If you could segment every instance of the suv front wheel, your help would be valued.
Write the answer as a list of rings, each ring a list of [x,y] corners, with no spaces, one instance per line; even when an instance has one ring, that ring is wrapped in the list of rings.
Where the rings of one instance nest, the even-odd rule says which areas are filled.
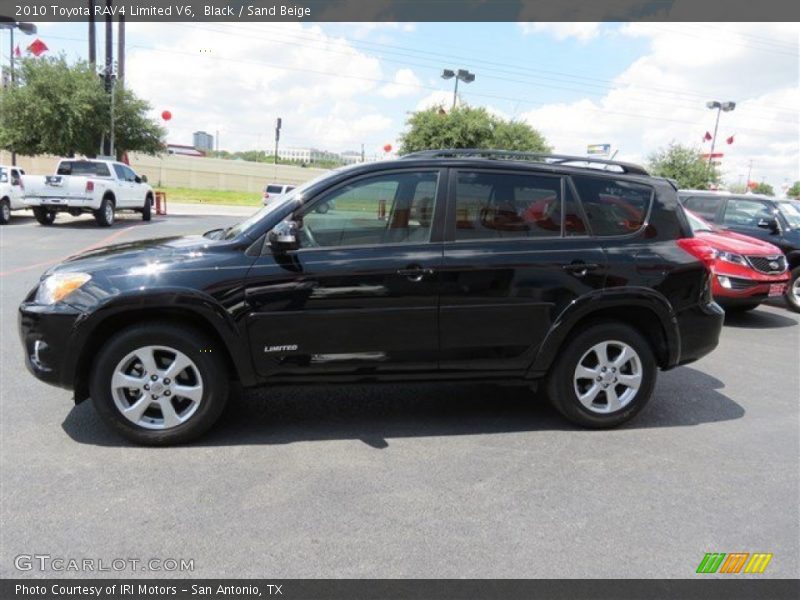
[[[800,265],[791,271],[791,277],[787,288],[786,297],[788,303],[791,309],[796,312],[800,312]]]
[[[219,351],[209,339],[198,331],[164,322],[156,322],[129,327],[111,339],[99,352],[91,373],[90,392],[94,406],[107,425],[134,442],[150,445],[166,445],[186,442],[204,433],[214,424],[223,411],[228,395],[228,373]]]
[[[638,331],[624,324],[615,322],[603,322],[590,327],[573,338],[560,353],[549,375],[547,386],[548,397],[553,405],[569,420],[584,427],[597,428],[614,427],[630,419],[642,409],[651,396],[657,376],[657,368],[651,347]]]

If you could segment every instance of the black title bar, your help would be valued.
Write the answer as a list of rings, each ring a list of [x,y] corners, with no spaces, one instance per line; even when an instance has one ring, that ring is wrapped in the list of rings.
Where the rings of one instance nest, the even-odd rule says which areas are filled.
[[[368,22],[393,21],[397,22],[538,21],[650,21],[749,22],[800,21],[800,3],[795,0],[623,0],[298,0],[294,3],[268,0],[113,0],[111,9],[114,20],[122,15],[129,21],[166,22],[218,21],[225,22],[270,22],[291,21]],[[0,17],[20,21],[49,21],[76,22],[88,20],[90,8],[87,0],[42,0],[34,1],[0,0]],[[94,18],[105,18],[107,12],[105,0],[95,0]]]

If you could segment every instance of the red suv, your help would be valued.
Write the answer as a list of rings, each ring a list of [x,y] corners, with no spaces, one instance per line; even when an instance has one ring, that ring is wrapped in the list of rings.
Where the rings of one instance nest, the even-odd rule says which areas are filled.
[[[778,247],[754,238],[732,232],[715,229],[707,222],[690,211],[684,210],[695,235],[717,251],[717,257],[714,264],[713,293],[714,299],[728,311],[747,311],[755,308],[769,297],[778,297],[785,294],[789,278],[786,258]]]

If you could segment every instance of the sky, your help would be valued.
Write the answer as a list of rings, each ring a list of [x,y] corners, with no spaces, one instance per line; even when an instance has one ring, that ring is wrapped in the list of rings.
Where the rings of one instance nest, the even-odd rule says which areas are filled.
[[[722,171],[727,184],[745,183],[752,160],[751,180],[768,182],[779,192],[786,183],[800,179],[800,23],[377,23],[127,23],[126,85],[150,102],[156,119],[167,109],[174,116],[166,125],[169,142],[191,144],[193,130],[204,130],[220,137],[220,148],[231,151],[254,149],[273,150],[275,117],[282,117],[281,145],[340,151],[365,149],[368,155],[383,156],[386,143],[395,149],[410,112],[453,101],[453,81],[440,79],[441,69],[467,69],[476,75],[474,83],[459,85],[459,103],[482,107],[503,117],[523,120],[542,132],[557,153],[585,155],[587,144],[610,143],[618,159],[644,163],[654,151],[674,142],[710,149],[702,134],[713,131],[716,112],[705,107],[707,100],[736,101],[736,109],[721,116],[715,152],[723,152]],[[87,24],[40,23],[39,36],[54,53],[65,52],[69,59],[87,58]],[[98,23],[98,56],[103,53],[103,26]],[[2,61],[9,60],[6,37],[0,43]]]

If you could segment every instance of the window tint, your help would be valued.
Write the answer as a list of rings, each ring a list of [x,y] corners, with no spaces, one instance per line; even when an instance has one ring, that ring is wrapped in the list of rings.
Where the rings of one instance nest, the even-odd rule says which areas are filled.
[[[429,240],[432,224],[435,195],[438,176],[436,172],[397,173],[362,179],[335,191],[305,208],[296,218],[301,221],[301,247],[321,247],[425,242]]]
[[[574,236],[587,235],[588,233],[580,207],[578,203],[575,199],[569,185],[567,185],[564,203],[564,228],[566,236]]]
[[[89,176],[110,177],[110,171],[105,163],[85,161],[63,161],[58,166],[57,175],[64,175]]]
[[[649,210],[653,190],[647,186],[619,180],[581,176],[574,176],[573,180],[577,189],[586,216],[593,234],[600,236],[608,236],[629,234],[638,231],[642,226]]]
[[[456,185],[456,240],[539,237],[558,237],[561,233],[561,178],[536,175],[463,171],[458,173]]]
[[[131,182],[135,182],[136,178],[136,174],[135,173],[131,168],[127,166],[123,166],[123,170],[125,174],[126,178],[127,181]]]
[[[266,192],[272,194],[281,194],[283,191],[283,187],[279,185],[270,185],[266,186]]]
[[[714,220],[722,198],[695,196],[685,198],[681,203],[688,209],[707,220],[712,221]]]
[[[122,166],[122,165],[115,164],[114,163],[113,168],[118,179],[124,181],[128,180],[127,179],[127,178],[125,170]]]
[[[736,226],[757,229],[759,222],[763,219],[767,219],[774,218],[774,214],[770,207],[767,203],[758,200],[736,199],[729,199],[726,206],[723,219],[723,225]]]

